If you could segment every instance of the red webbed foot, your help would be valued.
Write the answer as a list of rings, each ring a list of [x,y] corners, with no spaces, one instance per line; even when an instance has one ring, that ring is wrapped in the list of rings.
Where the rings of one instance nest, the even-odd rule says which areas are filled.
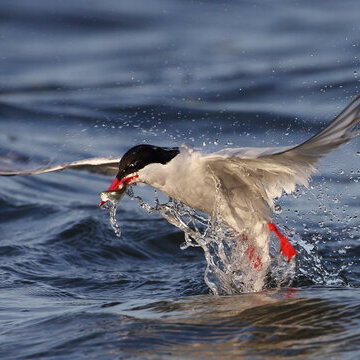
[[[274,232],[275,234],[278,238],[280,242],[280,250],[281,252],[287,259],[289,261],[295,256],[298,254],[290,242],[285,236],[281,234],[276,225],[272,223],[267,223],[268,227],[270,231]]]

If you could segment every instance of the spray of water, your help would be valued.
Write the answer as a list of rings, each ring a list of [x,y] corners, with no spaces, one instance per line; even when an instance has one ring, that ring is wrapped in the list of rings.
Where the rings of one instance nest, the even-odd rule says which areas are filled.
[[[204,275],[204,281],[215,295],[223,295],[259,291],[265,288],[292,286],[295,282],[305,278],[316,284],[338,285],[343,283],[338,273],[332,273],[326,269],[313,244],[309,244],[300,237],[285,229],[286,234],[297,247],[299,254],[296,264],[294,259],[289,262],[280,254],[277,239],[271,239],[269,251],[271,260],[265,269],[259,270],[249,255],[249,242],[243,234],[237,234],[227,226],[216,212],[208,216],[197,211],[173,199],[163,204],[155,197],[155,205],[152,206],[144,201],[141,197],[134,194],[132,186],[129,186],[126,191],[128,196],[139,203],[139,205],[149,213],[158,213],[170,223],[183,231],[185,240],[180,249],[192,247],[201,247],[204,253],[206,264],[206,269]],[[110,213],[110,222],[117,236],[121,234],[120,229],[116,221],[116,202],[109,202],[108,209]]]
[[[121,237],[121,229],[118,223],[117,222],[116,217],[117,207],[118,201],[114,200],[108,200],[103,206],[102,204],[102,209],[108,210],[109,212],[109,218],[110,224],[114,232],[117,237]]]

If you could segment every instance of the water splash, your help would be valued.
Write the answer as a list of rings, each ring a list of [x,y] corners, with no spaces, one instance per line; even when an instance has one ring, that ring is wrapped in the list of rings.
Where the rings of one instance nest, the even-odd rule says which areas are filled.
[[[160,203],[156,195],[154,205],[147,204],[141,197],[134,194],[133,187],[129,186],[126,191],[127,195],[132,199],[138,202],[141,207],[149,213],[155,213],[160,215],[170,223],[184,232],[184,242],[180,248],[184,250],[190,247],[201,247],[204,253],[206,264],[204,280],[211,292],[217,295],[225,295],[249,292],[259,291],[265,288],[286,287],[305,281],[320,285],[343,285],[344,281],[338,276],[343,269],[333,272],[327,269],[317,251],[316,244],[312,244],[287,229],[282,229],[297,248],[299,255],[289,262],[280,254],[278,240],[272,237],[270,241],[270,263],[261,269],[257,267],[254,260],[249,254],[249,241],[245,236],[234,232],[224,223],[216,212],[209,216],[193,209],[176,200],[170,198],[167,203]],[[118,237],[122,233],[116,221],[116,202],[109,201],[107,207],[110,213],[110,223]]]
[[[118,200],[110,200],[109,198],[105,204],[101,206],[102,209],[110,211],[109,212],[109,218],[110,224],[114,232],[117,237],[121,237],[121,229],[117,222],[116,216]]]
[[[317,285],[340,286],[346,285],[346,281],[341,277],[341,273],[346,267],[352,264],[343,265],[334,270],[330,270],[320,255],[317,248],[316,242],[311,243],[309,240],[306,240],[297,234],[293,234],[292,241],[298,244],[299,252],[298,256],[300,260],[294,280],[300,282],[304,279]]]
[[[252,243],[244,236],[234,232],[224,223],[216,212],[208,216],[193,209],[176,200],[170,199],[166,204],[161,204],[156,197],[155,206],[151,206],[140,197],[135,195],[131,187],[126,193],[149,213],[158,213],[170,223],[183,231],[185,242],[180,246],[182,250],[192,247],[201,247],[204,253],[206,264],[204,280],[214,294],[223,295],[259,291],[271,283],[271,287],[289,285],[294,274],[295,261],[289,263],[279,256],[273,259],[268,269],[265,263],[263,268],[256,264],[256,259],[249,255],[249,247]],[[271,276],[271,281],[266,279],[269,272]]]

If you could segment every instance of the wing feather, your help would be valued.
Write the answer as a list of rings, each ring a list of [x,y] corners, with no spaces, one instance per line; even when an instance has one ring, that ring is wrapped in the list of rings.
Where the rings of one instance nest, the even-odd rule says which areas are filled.
[[[100,157],[98,158],[92,158],[70,162],[59,164],[45,166],[27,169],[22,168],[18,168],[18,165],[12,163],[6,164],[4,161],[0,162],[0,176],[9,176],[24,175],[39,174],[68,169],[81,170],[105,175],[114,176],[118,173],[118,165],[121,158],[108,158]]]
[[[324,129],[303,143],[294,147],[250,148],[225,149],[207,156],[206,160],[214,173],[220,178],[226,173],[236,177],[241,187],[246,187],[249,192],[259,194],[272,207],[273,198],[281,196],[282,192],[291,193],[295,188],[297,184],[307,186],[310,175],[316,171],[314,164],[333,149],[348,141],[360,133],[354,129],[360,122],[360,96],[358,96]]]

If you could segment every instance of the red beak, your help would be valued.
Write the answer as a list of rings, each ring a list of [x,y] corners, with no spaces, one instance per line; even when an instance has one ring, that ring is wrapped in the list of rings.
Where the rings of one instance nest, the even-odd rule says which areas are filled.
[[[108,191],[114,191],[119,190],[120,185],[122,184],[122,180],[119,180],[116,176],[107,190]]]
[[[133,175],[135,176],[126,177],[119,180],[116,176],[114,179],[107,190],[108,191],[116,191],[121,189],[125,186],[126,186],[132,182],[137,178],[138,178],[138,175]],[[100,207],[105,203],[107,202],[105,201],[100,201],[98,205]]]

